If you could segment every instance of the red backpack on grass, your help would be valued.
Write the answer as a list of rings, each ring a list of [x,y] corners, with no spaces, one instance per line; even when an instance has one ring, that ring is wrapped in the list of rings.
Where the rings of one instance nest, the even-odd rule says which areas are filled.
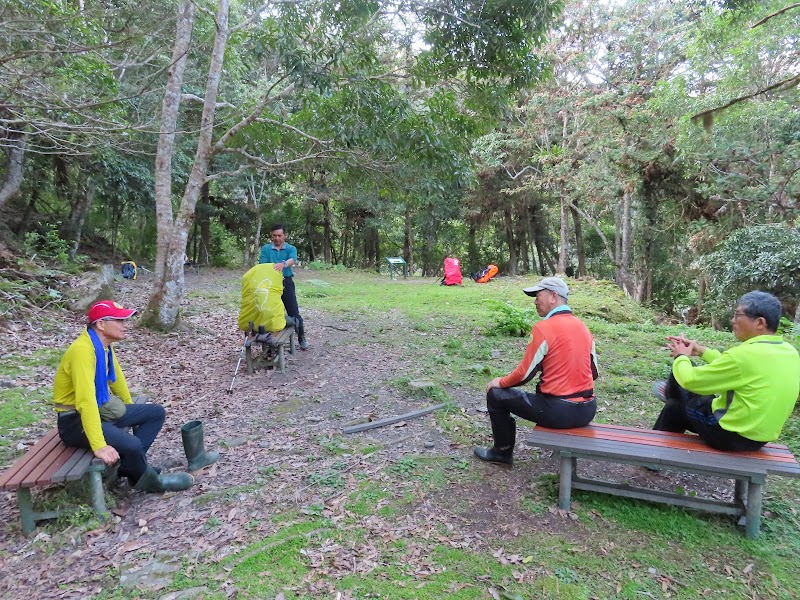
[[[444,259],[444,277],[441,282],[442,285],[462,285],[462,275],[460,269],[460,263],[459,259],[452,257],[448,257]]]

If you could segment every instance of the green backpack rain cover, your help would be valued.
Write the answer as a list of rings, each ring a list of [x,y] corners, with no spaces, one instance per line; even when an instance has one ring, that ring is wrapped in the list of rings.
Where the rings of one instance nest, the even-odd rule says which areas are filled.
[[[274,263],[257,264],[242,276],[242,292],[238,323],[239,330],[247,331],[249,321],[254,324],[256,332],[261,325],[268,332],[278,332],[284,329],[286,324],[282,299],[283,287],[283,278],[282,271],[274,270]]]

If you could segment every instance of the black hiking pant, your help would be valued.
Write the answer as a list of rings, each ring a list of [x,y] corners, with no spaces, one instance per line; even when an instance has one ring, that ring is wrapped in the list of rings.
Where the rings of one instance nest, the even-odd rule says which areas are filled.
[[[303,319],[300,314],[293,277],[284,277],[283,282],[284,290],[283,288],[282,300],[288,316],[294,318],[296,325],[296,330],[299,342],[305,339]]]
[[[758,450],[767,442],[759,442],[746,438],[735,432],[729,431],[722,428],[712,410],[712,402],[715,396],[702,396],[689,391],[679,385],[671,373],[665,392],[666,399],[665,404],[653,427],[654,430],[683,433],[687,430],[698,434],[706,444],[715,449],[727,451],[747,451]]]
[[[587,426],[596,414],[596,401],[594,397],[586,399],[566,399],[546,394],[526,392],[518,388],[492,388],[487,394],[487,407],[491,422],[495,449],[514,448],[516,424],[512,414],[549,428],[562,429]]]

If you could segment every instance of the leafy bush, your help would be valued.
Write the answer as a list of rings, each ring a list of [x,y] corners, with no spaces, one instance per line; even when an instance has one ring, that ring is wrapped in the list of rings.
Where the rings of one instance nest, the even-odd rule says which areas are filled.
[[[210,255],[209,259],[212,266],[217,267],[229,267],[241,264],[242,258],[242,254],[239,243],[235,236],[225,229],[225,227],[216,219],[210,220]]]
[[[728,315],[737,298],[746,292],[757,289],[771,293],[784,300],[797,298],[800,293],[800,233],[796,229],[780,225],[763,225],[739,229],[730,234],[717,250],[700,260],[701,267],[707,274],[711,283],[705,310],[715,317]]]
[[[494,325],[486,330],[486,335],[502,335],[512,337],[526,337],[530,332],[536,313],[535,309],[521,309],[510,304],[498,302],[492,302],[493,308],[499,313],[496,317]]]
[[[58,224],[49,224],[44,226],[44,233],[32,231],[25,234],[23,243],[27,255],[31,259],[37,256],[42,259],[55,261],[62,266],[71,263],[69,254],[70,244],[59,236]],[[74,262],[82,262],[85,257],[81,256]]]

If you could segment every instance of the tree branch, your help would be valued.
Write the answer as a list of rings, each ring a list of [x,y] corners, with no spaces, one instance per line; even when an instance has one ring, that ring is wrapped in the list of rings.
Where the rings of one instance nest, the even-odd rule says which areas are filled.
[[[796,8],[800,8],[800,3],[796,3],[784,7],[766,16],[751,26],[751,30],[765,23],[771,19],[783,13]]]
[[[691,117],[692,123],[702,122],[703,125],[708,131],[713,123],[713,117],[715,113],[722,111],[740,102],[751,99],[769,92],[783,87],[787,88],[797,86],[800,82],[800,74],[798,74],[771,85],[767,87],[746,95],[732,99],[724,105],[707,110],[696,114]]]

